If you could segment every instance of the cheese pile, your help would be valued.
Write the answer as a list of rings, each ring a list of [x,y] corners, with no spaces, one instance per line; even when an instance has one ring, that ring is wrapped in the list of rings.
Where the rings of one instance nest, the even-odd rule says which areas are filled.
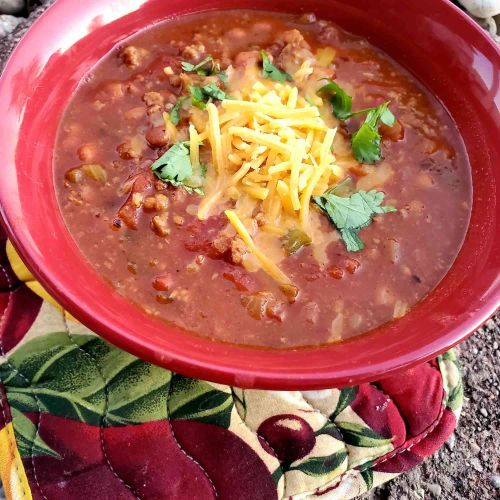
[[[320,195],[344,178],[344,170],[336,164],[332,148],[336,129],[328,127],[320,115],[321,98],[315,95],[308,101],[300,95],[296,86],[267,80],[254,83],[246,89],[232,93],[233,99],[224,100],[218,109],[212,102],[207,105],[208,119],[203,129],[199,130],[191,123],[189,140],[192,165],[200,164],[200,146],[207,138],[211,151],[212,165],[208,173],[204,197],[199,207],[198,217],[203,220],[216,213],[218,206],[230,200],[236,200],[235,209],[226,213],[231,223],[265,270],[280,283],[288,283],[283,274],[277,268],[273,270],[263,254],[248,240],[257,229],[252,219],[256,212],[262,212],[266,223],[261,229],[281,237],[291,228],[300,227],[310,235],[310,204],[312,196]]]

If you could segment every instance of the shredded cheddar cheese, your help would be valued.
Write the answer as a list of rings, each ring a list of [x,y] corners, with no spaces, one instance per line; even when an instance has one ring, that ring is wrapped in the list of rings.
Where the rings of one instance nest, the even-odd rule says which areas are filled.
[[[163,117],[166,131],[172,139],[174,142],[177,138],[177,130],[176,128],[171,121],[168,113],[164,112],[166,113],[163,113]]]
[[[222,152],[222,140],[220,128],[219,115],[217,108],[213,103],[208,103],[207,108],[209,117],[207,133],[209,138],[212,149],[212,156],[216,170],[219,173],[224,170],[225,163]]]
[[[332,150],[336,129],[329,127],[322,118],[318,106],[323,104],[320,98],[306,100],[297,87],[284,83],[259,80],[246,88],[241,88],[231,95],[236,98],[223,100],[219,107],[210,102],[206,108],[208,119],[202,128],[194,124],[189,125],[190,153],[192,164],[200,164],[200,143],[207,137],[213,162],[204,187],[205,195],[199,207],[198,218],[204,219],[216,214],[231,200],[238,200],[234,210],[226,210],[225,213],[234,229],[257,260],[262,268],[280,284],[290,284],[290,280],[282,273],[276,263],[258,249],[242,221],[250,220],[259,210],[266,221],[261,230],[271,237],[279,238],[295,227],[301,227],[306,233],[313,234],[313,229],[309,221],[311,197],[325,192],[344,177],[344,169],[337,164]],[[297,80],[307,79],[313,69],[309,64],[304,63],[296,74]]]
[[[310,199],[321,188],[326,189],[331,180],[338,181],[344,171],[334,163],[335,159],[331,151],[336,129],[329,128],[321,118],[318,107],[307,103],[299,94],[297,87],[282,83],[266,84],[258,81],[248,89],[240,92],[241,98],[224,100],[219,109],[212,103],[207,105],[208,121],[202,133],[206,134],[210,142],[214,167],[219,177],[225,177],[226,183],[217,182],[217,189],[206,189],[206,199],[201,205],[199,217],[203,219],[210,215],[209,207],[214,208],[219,200],[223,200],[227,189],[235,187],[257,200],[266,202],[264,206],[268,215],[276,213],[276,203],[280,200],[282,210],[298,219],[300,224],[307,225]],[[190,155],[194,161],[198,157],[196,150],[199,140],[195,130],[189,134],[196,140]],[[301,69],[307,74],[311,68],[306,63]],[[275,199],[266,201],[270,195]]]
[[[294,81],[298,82],[302,82],[306,79],[313,73],[314,69],[311,65],[311,61],[307,60],[302,63],[302,64],[300,68],[294,73],[293,78],[294,76]]]
[[[231,210],[226,210],[225,214],[234,228],[245,244],[250,252],[255,255],[261,265],[263,270],[273,278],[277,282],[281,285],[291,284],[289,278],[281,271],[277,265],[273,262],[259,249],[257,247],[248,231],[235,212]]]

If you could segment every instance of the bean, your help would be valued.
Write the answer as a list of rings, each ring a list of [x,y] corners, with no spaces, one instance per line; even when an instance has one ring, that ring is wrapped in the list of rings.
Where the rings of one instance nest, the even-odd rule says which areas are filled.
[[[155,148],[163,147],[168,144],[169,138],[166,132],[165,127],[157,126],[158,127],[153,127],[148,130],[146,134],[146,139],[150,145]]]
[[[160,291],[168,291],[170,288],[172,284],[172,279],[171,275],[167,274],[165,275],[161,275],[154,278],[152,285],[155,290]]]

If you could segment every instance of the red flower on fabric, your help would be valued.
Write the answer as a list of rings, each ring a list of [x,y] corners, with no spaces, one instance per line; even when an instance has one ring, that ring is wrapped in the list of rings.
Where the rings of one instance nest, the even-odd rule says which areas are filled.
[[[440,412],[443,400],[443,391],[442,376],[438,370],[425,363],[404,372],[377,382],[381,389],[394,401],[406,423],[409,437],[414,437],[419,435],[435,422]]]
[[[402,418],[397,407],[391,399],[373,385],[369,384],[363,384],[359,386],[355,399],[351,403],[351,407],[363,420],[370,428],[385,438],[392,438],[392,443],[394,447],[400,446],[404,441],[406,437],[405,423]]]
[[[0,334],[1,352],[5,354],[19,343],[31,326],[36,318],[43,302],[41,298],[35,294],[21,282],[17,278],[12,270],[6,254],[6,237],[0,225]]]
[[[276,486],[269,472],[262,461],[249,445],[227,429],[217,426],[189,420],[159,421],[127,426],[101,428],[70,419],[44,414],[40,416],[40,436],[61,458],[39,456],[23,460],[35,495],[45,496],[53,500],[87,500],[91,498],[134,499],[138,496],[142,498],[172,498],[178,500],[195,500],[247,498],[277,499]],[[36,423],[37,415],[31,415],[32,420]],[[38,482],[40,491],[35,491]]]

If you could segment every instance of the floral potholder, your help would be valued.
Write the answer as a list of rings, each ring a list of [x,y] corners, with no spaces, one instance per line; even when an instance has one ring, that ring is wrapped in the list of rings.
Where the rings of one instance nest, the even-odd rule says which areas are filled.
[[[412,468],[440,447],[454,430],[462,404],[462,385],[454,351],[399,375],[376,382],[349,388],[299,392],[245,390],[188,378],[147,363],[107,343],[65,313],[41,288],[13,251],[3,238],[0,242],[0,474],[7,499],[87,500],[92,499],[230,499],[238,500],[295,498],[350,499]]]

